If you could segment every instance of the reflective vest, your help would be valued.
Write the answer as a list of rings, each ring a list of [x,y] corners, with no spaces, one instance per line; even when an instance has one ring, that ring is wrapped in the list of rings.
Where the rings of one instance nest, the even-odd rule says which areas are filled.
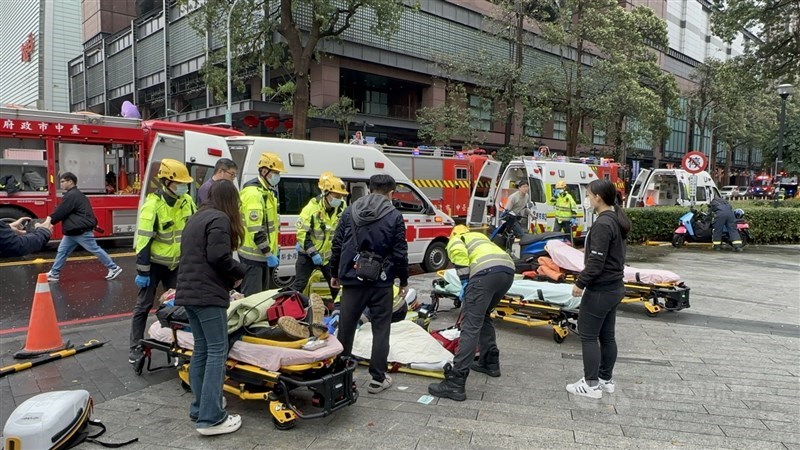
[[[263,178],[259,177],[246,183],[244,188],[240,192],[240,198],[241,204],[240,209],[245,227],[245,235],[242,243],[238,250],[240,258],[258,262],[266,262],[267,257],[273,254],[277,257],[279,250],[278,240],[280,223],[278,213],[278,202],[275,191],[270,189]]]
[[[448,241],[447,250],[448,256],[455,266],[459,277],[463,279],[467,276],[471,277],[484,270],[495,267],[507,267],[514,271],[515,265],[511,257],[502,249],[488,239],[485,235],[475,232],[468,232],[452,238]]]
[[[555,215],[557,221],[570,221],[576,214],[576,204],[570,193],[565,191],[561,195],[551,198],[550,203],[555,205],[556,210]]]
[[[301,212],[296,223],[296,239],[302,248],[301,253],[310,254],[319,253],[323,259],[323,265],[330,261],[333,237],[341,215],[346,206],[344,202],[338,207],[327,210],[324,197],[319,196],[311,199]]]
[[[192,198],[187,193],[177,198],[173,206],[169,205],[162,196],[167,194],[157,193],[148,194],[139,214],[135,245],[135,250],[137,254],[150,244],[150,260],[146,263],[137,260],[137,270],[144,272],[150,272],[149,262],[159,264],[174,270],[178,266],[180,254],[181,235],[190,216],[197,210]]]

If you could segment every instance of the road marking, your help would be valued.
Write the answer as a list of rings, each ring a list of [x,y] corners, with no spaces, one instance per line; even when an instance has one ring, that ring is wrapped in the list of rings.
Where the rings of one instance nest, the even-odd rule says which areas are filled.
[[[30,265],[47,263],[54,262],[55,258],[51,259],[37,258],[37,259],[25,261],[8,262],[4,262],[0,263],[0,267],[18,266],[25,265]],[[89,256],[68,257],[68,261],[76,261],[96,259],[97,258],[93,255]],[[137,254],[134,252],[128,252],[126,253],[109,254],[110,257],[115,258],[135,256]]]

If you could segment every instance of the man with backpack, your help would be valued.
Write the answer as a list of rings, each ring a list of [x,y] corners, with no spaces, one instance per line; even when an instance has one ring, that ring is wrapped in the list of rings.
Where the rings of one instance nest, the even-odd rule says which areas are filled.
[[[368,393],[378,393],[391,387],[393,380],[386,374],[391,325],[394,279],[399,279],[400,295],[404,298],[408,290],[408,247],[405,236],[405,226],[402,215],[392,204],[392,195],[396,188],[396,181],[390,175],[378,174],[371,177],[369,181],[370,194],[360,198],[343,212],[334,235],[331,260],[331,288],[342,286],[340,309],[340,323],[337,337],[344,347],[343,356],[351,355],[357,323],[366,307],[370,310],[373,339],[369,370],[372,379],[367,387]]]
[[[63,237],[60,243],[54,264],[47,274],[48,281],[55,282],[59,281],[60,272],[65,264],[68,257],[79,245],[96,256],[108,270],[105,279],[110,281],[116,278],[122,270],[98,244],[93,234],[97,221],[87,197],[77,187],[77,178],[72,172],[65,172],[60,177],[60,184],[64,192],[61,202],[48,218],[53,225],[63,221],[62,227]]]

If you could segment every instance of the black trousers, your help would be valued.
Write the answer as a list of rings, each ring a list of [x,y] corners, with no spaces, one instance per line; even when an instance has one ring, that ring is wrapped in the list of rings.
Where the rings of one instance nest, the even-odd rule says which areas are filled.
[[[245,296],[251,295],[271,289],[276,289],[277,285],[274,280],[274,276],[275,268],[269,268],[263,263],[242,259],[241,262],[245,264],[246,270],[245,275],[239,288],[241,293]]]
[[[393,286],[375,287],[367,285],[348,285],[342,289],[342,298],[340,304],[340,323],[337,338],[343,346],[342,356],[351,356],[356,326],[366,307],[370,309],[370,320],[373,337],[369,369],[372,379],[380,382],[384,380],[388,365],[389,342],[393,301]]]
[[[729,239],[732,244],[737,244],[741,245],[741,236],[736,225],[736,220],[732,211],[727,211],[723,212],[717,212],[714,217],[712,235],[712,243],[717,244],[722,242],[723,227],[727,229]]]
[[[469,374],[471,364],[474,360],[476,348],[479,348],[482,355],[488,353],[491,349],[496,347],[496,332],[490,314],[512,285],[514,275],[503,271],[471,277],[465,289],[461,312],[462,317],[460,338],[458,351],[454,359],[453,370],[456,375],[465,379]]]
[[[625,294],[624,284],[619,287],[608,291],[601,291],[585,289],[581,300],[578,322],[578,330],[580,334],[584,367],[584,376],[586,380],[598,380],[598,377],[607,380],[612,380],[613,370],[617,357],[617,347],[615,339],[615,332],[616,310]]]
[[[307,285],[310,277],[312,273],[315,269],[319,269],[327,282],[331,293],[331,298],[335,299],[338,294],[339,290],[330,286],[331,274],[330,265],[316,266],[308,255],[304,254],[299,254],[295,267],[295,279],[292,286],[292,290],[303,292]]]
[[[154,307],[155,297],[158,285],[161,284],[164,290],[176,288],[178,269],[170,270],[168,267],[158,264],[151,263],[150,278],[150,284],[145,288],[139,289],[137,301],[133,311],[130,339],[130,349],[134,349],[139,345],[139,341],[143,338],[149,312]]]

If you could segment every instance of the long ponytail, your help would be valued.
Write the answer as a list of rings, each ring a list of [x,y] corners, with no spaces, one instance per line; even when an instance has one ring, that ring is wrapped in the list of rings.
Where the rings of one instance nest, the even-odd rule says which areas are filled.
[[[611,206],[615,212],[619,224],[622,237],[625,239],[630,231],[632,226],[631,222],[624,210],[619,204],[615,186],[609,180],[601,180],[597,179],[588,184],[588,188],[592,193],[600,197],[605,204]]]

